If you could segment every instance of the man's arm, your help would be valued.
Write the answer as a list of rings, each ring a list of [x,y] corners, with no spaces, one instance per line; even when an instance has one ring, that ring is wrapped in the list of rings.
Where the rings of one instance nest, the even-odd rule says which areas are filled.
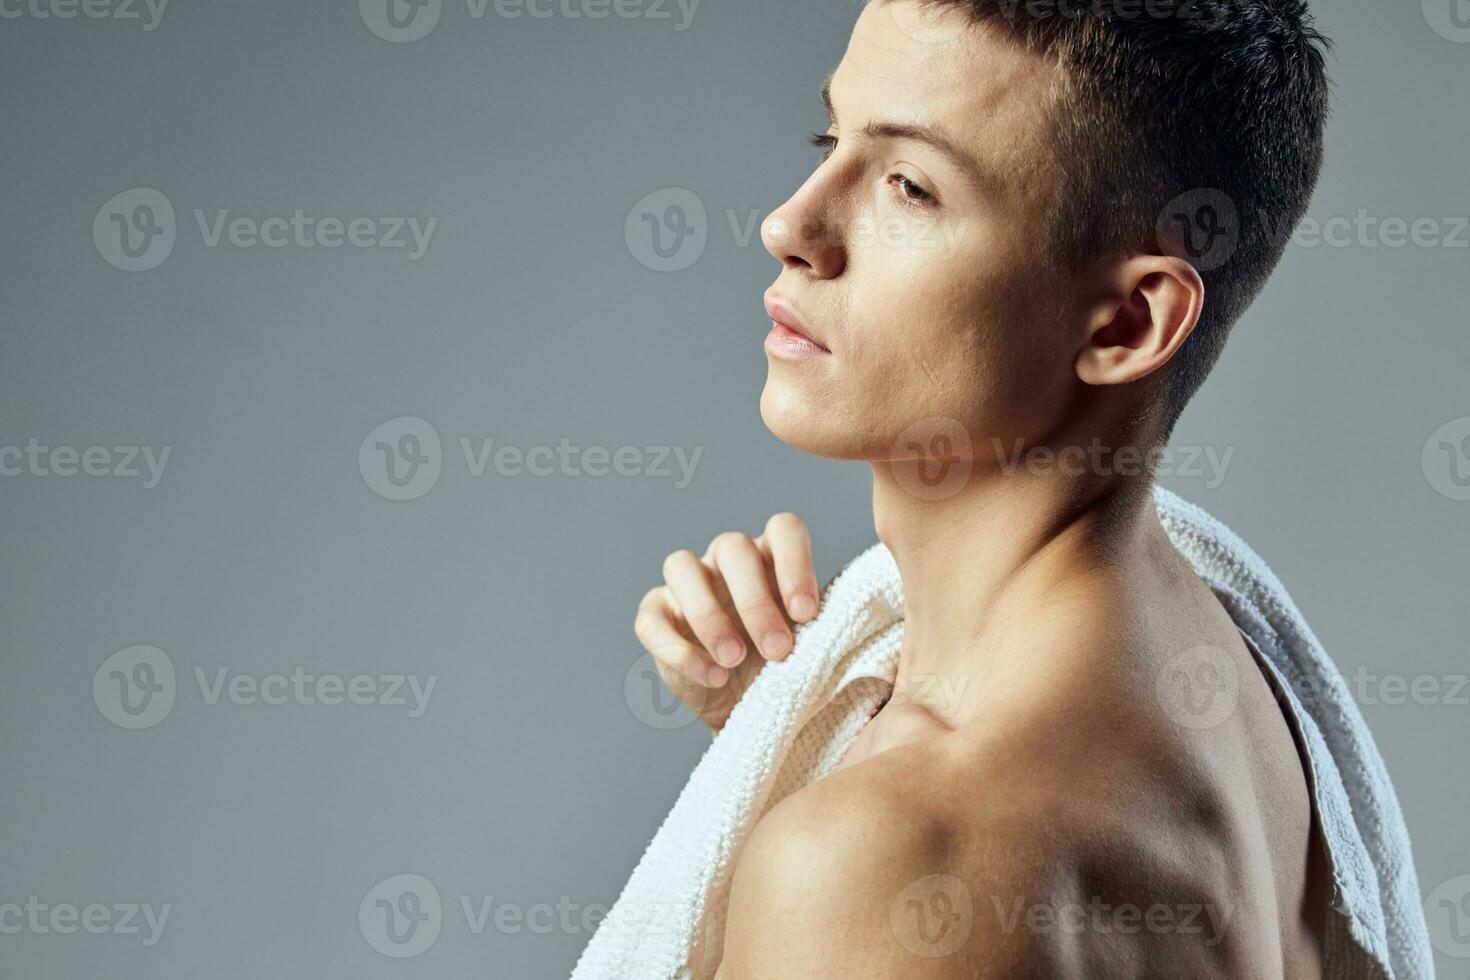
[[[1239,938],[1225,929],[1232,920],[1230,903],[1210,897],[1224,891],[1215,860],[1180,861],[1181,838],[1166,834],[1157,848],[1104,811],[1088,814],[1083,807],[1034,805],[1067,798],[1057,787],[1024,789],[986,815],[955,810],[955,803],[919,797],[914,787],[945,787],[914,753],[896,750],[870,761],[883,764],[839,773],[786,799],[760,822],[740,855],[733,882],[719,980],[808,980],[827,977],[944,980],[1029,977],[1098,980],[1139,977],[1233,978],[1254,975],[1232,962]],[[997,791],[1018,781],[996,778]]]

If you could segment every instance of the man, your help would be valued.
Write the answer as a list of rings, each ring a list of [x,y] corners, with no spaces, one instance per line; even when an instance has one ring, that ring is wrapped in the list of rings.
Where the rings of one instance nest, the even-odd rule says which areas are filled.
[[[737,857],[719,978],[1321,977],[1330,879],[1301,747],[1250,645],[1159,525],[1144,459],[1163,442],[1283,250],[1267,230],[1298,222],[1319,173],[1327,98],[1320,38],[1300,0],[1068,5],[978,0],[871,0],[822,93],[831,118],[820,166],[763,227],[763,242],[783,266],[766,299],[773,325],[761,415],[777,437],[810,454],[872,463],[875,529],[901,571],[907,606],[896,690],[938,677],[948,698],[894,698],[869,721],[835,771],[782,800],[762,818]],[[671,688],[716,731],[763,664],[791,651],[793,625],[814,617],[819,596],[805,525],[783,513],[757,538],[723,533],[702,554],[676,552],[640,608],[635,628]],[[917,956],[889,924],[896,896],[935,874],[969,883],[976,902],[968,941],[944,955]],[[1214,649],[1243,680],[1234,711],[1213,727],[1182,726],[1156,695],[1155,679],[1175,655],[1194,648]]]

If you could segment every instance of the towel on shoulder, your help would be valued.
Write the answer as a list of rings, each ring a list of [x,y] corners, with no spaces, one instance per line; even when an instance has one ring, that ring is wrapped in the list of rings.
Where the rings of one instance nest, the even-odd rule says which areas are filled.
[[[818,617],[798,628],[791,656],[765,665],[704,754],[572,972],[571,980],[711,980],[721,960],[725,917],[735,859],[756,822],[780,800],[830,772],[892,686],[902,638],[904,598],[897,566],[880,542],[853,559],[825,588]],[[1162,488],[1155,488],[1157,510],[1173,543],[1266,657],[1299,724],[1314,774],[1313,803],[1322,827],[1332,879],[1332,906],[1326,941],[1325,975],[1333,980],[1425,980],[1433,977],[1432,957],[1407,831],[1388,773],[1348,688],[1277,577],[1246,543],[1210,514]],[[1298,693],[1313,692],[1304,704]]]

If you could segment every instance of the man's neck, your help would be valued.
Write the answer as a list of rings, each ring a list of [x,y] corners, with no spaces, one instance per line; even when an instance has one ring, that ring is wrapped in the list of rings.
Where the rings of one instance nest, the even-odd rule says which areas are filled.
[[[939,500],[909,490],[916,486],[913,463],[874,463],[874,515],[877,534],[893,555],[906,592],[905,631],[897,678],[900,689],[914,689],[932,679],[974,679],[1006,665],[995,662],[1014,646],[991,641],[998,635],[1031,627],[1060,605],[1084,600],[1104,583],[1157,571],[1159,556],[1171,550],[1156,512],[1148,477],[1074,477],[1058,471],[1039,474],[977,463],[963,487]],[[929,708],[945,723],[958,723],[959,704],[942,700]]]

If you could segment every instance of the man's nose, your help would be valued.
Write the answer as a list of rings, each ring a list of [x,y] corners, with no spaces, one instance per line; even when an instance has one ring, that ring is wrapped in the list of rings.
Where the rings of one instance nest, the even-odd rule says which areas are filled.
[[[833,221],[823,219],[812,210],[797,206],[797,199],[793,199],[773,214],[762,226],[762,241],[768,251],[786,267],[796,269],[809,268],[814,276],[823,279],[834,278],[841,274],[845,266],[845,249],[840,230]]]

